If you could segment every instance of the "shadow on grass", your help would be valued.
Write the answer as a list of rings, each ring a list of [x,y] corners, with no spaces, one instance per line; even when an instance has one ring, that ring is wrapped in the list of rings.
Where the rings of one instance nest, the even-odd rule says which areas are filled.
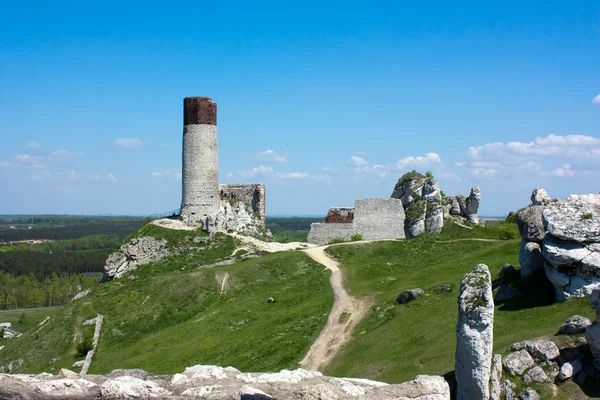
[[[504,302],[499,309],[503,311],[518,311],[524,309],[549,306],[555,303],[555,288],[547,278],[544,271],[538,271],[534,274],[524,279],[514,279],[514,281],[510,284],[521,292],[516,296]]]

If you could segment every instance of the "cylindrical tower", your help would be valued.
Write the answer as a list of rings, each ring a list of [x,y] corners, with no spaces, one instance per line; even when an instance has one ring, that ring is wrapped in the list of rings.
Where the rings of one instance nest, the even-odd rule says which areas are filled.
[[[219,203],[218,187],[218,150],[217,127],[217,106],[210,97],[186,97],[184,101],[184,123],[182,169],[182,195],[181,216],[183,221],[193,223],[204,223],[208,215],[215,211]]]

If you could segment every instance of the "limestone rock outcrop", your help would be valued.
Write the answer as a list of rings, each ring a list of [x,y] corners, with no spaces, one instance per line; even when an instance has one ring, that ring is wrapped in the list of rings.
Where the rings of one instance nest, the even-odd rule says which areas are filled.
[[[413,171],[405,174],[399,179],[393,191],[391,198],[401,199],[405,212],[405,230],[407,238],[414,238],[419,236],[423,232],[434,234],[440,233],[443,227],[443,213],[441,192],[437,182],[431,177]]]
[[[452,216],[466,218],[470,223],[479,224],[478,211],[481,200],[481,192],[479,187],[476,186],[471,188],[469,196],[461,195],[442,197],[442,203],[444,211],[444,218],[451,218]]]
[[[129,242],[121,246],[119,251],[109,255],[105,265],[105,272],[108,278],[118,278],[130,271],[135,270],[138,266],[159,260],[167,256],[169,253],[167,249],[167,241],[163,239],[156,239],[152,237],[143,237],[133,239]]]
[[[457,383],[457,400],[476,399],[488,399],[490,394],[490,381],[492,366],[494,305],[493,299],[491,278],[488,267],[483,264],[478,264],[471,273],[466,274],[461,283],[459,301],[457,332],[457,341],[455,359],[455,375]]]
[[[263,223],[259,214],[253,212],[251,208],[245,202],[228,200],[229,201],[221,201],[215,212],[208,216],[206,222],[206,230],[210,233],[233,231],[244,234],[254,236],[259,236],[264,235],[268,237],[272,237],[271,233],[263,227]]]
[[[546,276],[555,287],[557,300],[561,301],[573,297],[589,296],[594,288],[600,284],[600,194],[572,195],[563,201],[550,198],[544,190],[538,188],[533,191],[531,197],[532,204],[517,212],[517,222],[522,240],[520,255],[521,273],[523,277],[532,275],[537,271],[545,271]]]
[[[195,366],[186,369],[182,374],[168,375],[155,375],[139,370],[117,370],[107,375],[87,375],[83,378],[64,379],[48,374],[36,375],[14,375],[0,374],[0,398],[39,399],[144,399],[158,398],[179,399],[198,398],[219,400],[244,399],[316,399],[339,400],[350,398],[369,400],[425,399],[432,400],[450,400],[450,389],[443,377],[419,375],[412,381],[399,384],[390,384],[363,379],[325,377],[319,372],[302,370],[288,371],[284,370],[278,373],[241,373],[232,367],[224,368],[213,366]]]

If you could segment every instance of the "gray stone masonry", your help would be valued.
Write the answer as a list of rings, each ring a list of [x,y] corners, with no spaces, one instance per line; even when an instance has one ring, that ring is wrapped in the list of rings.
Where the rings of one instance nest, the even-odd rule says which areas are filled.
[[[266,189],[264,184],[256,183],[251,184],[219,184],[219,196],[221,200],[239,199],[250,206],[253,212],[257,213],[260,217],[262,227],[266,227]]]
[[[353,210],[353,218],[352,223],[312,223],[308,238],[308,243],[323,245],[328,243],[334,239],[339,239],[350,240],[353,234],[360,234],[363,240],[392,239],[405,238],[404,222],[405,218],[403,205],[401,200],[392,198],[366,198],[356,200],[354,209],[346,208],[348,210]]]
[[[405,238],[404,223],[405,218],[403,205],[401,200],[392,198],[367,198],[363,199],[357,199],[355,203],[355,213],[353,222],[354,230],[362,235],[364,240],[387,239],[392,239]]]
[[[213,125],[188,125],[184,127],[183,144],[182,200],[181,215],[185,222],[196,223],[204,221],[206,217],[215,211],[219,204],[218,161],[217,127]]]
[[[307,239],[308,243],[320,245],[325,245],[335,239],[351,240],[351,236],[355,233],[353,224],[335,223],[312,223]]]

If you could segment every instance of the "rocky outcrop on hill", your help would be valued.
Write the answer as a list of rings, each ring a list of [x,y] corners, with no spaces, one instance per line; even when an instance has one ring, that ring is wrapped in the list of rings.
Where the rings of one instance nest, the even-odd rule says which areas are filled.
[[[77,379],[60,378],[49,374],[33,375],[10,375],[0,374],[0,397],[20,399],[147,399],[151,398],[170,399],[181,399],[196,398],[220,400],[287,399],[316,399],[338,400],[350,398],[370,400],[424,399],[433,400],[450,400],[450,388],[442,377],[419,375],[415,380],[399,384],[389,384],[364,379],[338,378],[327,377],[318,372],[299,369],[292,371],[283,370],[277,373],[242,373],[234,368],[225,368],[214,366],[195,366],[185,369],[184,373],[172,375],[155,375],[139,370],[117,370],[105,376],[90,375]]]
[[[241,201],[226,200],[228,201],[221,201],[219,206],[213,214],[209,215],[206,221],[206,230],[210,233],[233,231],[243,234],[254,236],[264,236],[271,238],[271,233],[263,227],[261,218],[259,214],[253,212],[251,208],[247,204]]]
[[[492,284],[488,266],[479,263],[470,273],[466,274],[461,283],[459,301],[457,332],[457,341],[455,359],[455,375],[457,383],[457,400],[478,399],[489,399],[490,393],[490,380],[492,369],[493,331],[494,305],[492,293]]]
[[[537,188],[532,192],[530,205],[517,212],[517,222],[522,240],[520,255],[521,273],[523,277],[531,275],[539,270],[544,271],[556,289],[556,298],[560,301],[573,297],[581,297],[589,295],[595,286],[600,284],[600,195],[595,194],[581,195],[572,195],[563,201],[550,198],[544,190]]]
[[[470,223],[479,224],[479,219],[477,214],[481,198],[480,188],[476,186],[471,189],[469,196],[462,195],[452,196],[447,196],[443,197],[442,201],[444,212],[444,218],[450,218],[453,216],[466,218]]]
[[[159,260],[169,255],[167,248],[167,241],[163,239],[156,239],[152,237],[143,237],[134,239],[121,246],[120,250],[109,255],[105,265],[105,271],[108,278],[118,278],[130,271],[135,270],[138,266]]]
[[[441,192],[437,182],[431,177],[413,171],[402,176],[399,180],[395,187],[391,197],[401,200],[405,211],[405,232],[407,238],[414,238],[419,236],[423,232],[434,234],[440,233],[443,227],[443,211],[441,201]]]

